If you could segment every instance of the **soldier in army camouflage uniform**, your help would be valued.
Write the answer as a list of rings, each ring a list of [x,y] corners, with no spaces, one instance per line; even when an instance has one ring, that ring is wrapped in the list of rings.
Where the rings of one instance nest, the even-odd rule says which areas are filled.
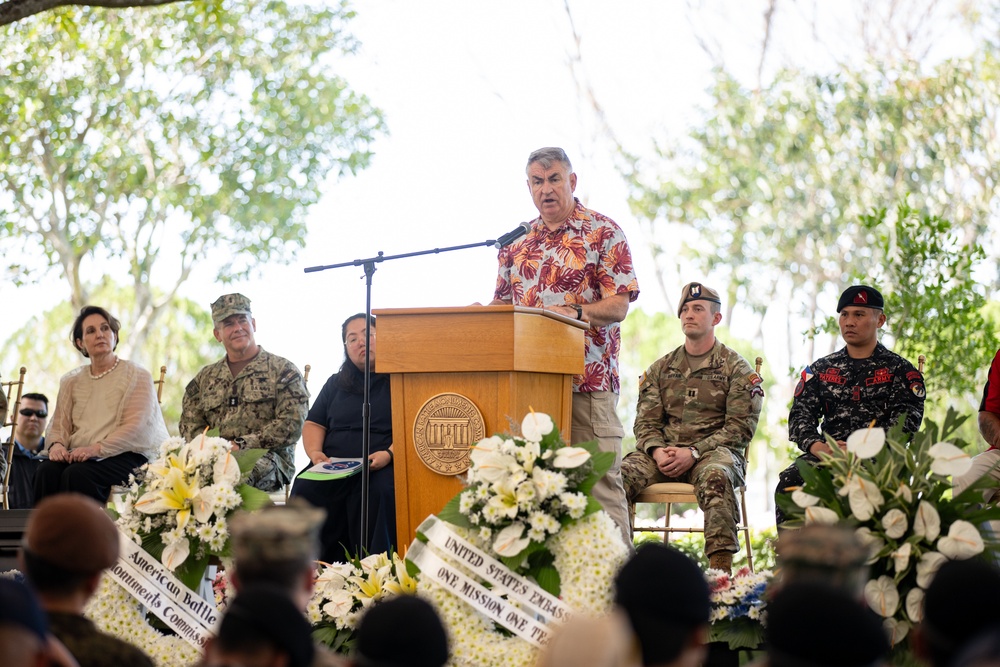
[[[630,503],[648,484],[669,481],[689,482],[694,485],[699,506],[705,514],[705,551],[714,569],[731,570],[732,554],[739,550],[737,530],[739,506],[735,490],[744,483],[746,463],[745,452],[755,432],[764,396],[760,377],[743,357],[715,339],[714,328],[721,320],[721,299],[716,291],[697,282],[684,286],[678,312],[686,339],[685,344],[657,361],[646,371],[641,382],[634,429],[637,449],[623,459],[622,470],[626,495]]]
[[[277,491],[290,481],[294,473],[294,447],[300,436],[308,408],[308,393],[299,370],[288,360],[267,352],[254,341],[256,325],[250,310],[250,299],[240,294],[227,294],[212,303],[213,335],[226,348],[226,356],[220,361],[203,368],[185,389],[179,433],[188,441],[208,428],[218,429],[221,437],[229,440],[240,449],[263,448],[269,450],[257,463],[248,478],[248,484],[267,492]]]
[[[885,322],[883,296],[874,288],[859,285],[848,288],[841,296],[837,309],[841,334],[847,344],[844,348],[813,363],[804,370],[798,383],[789,417],[789,438],[803,453],[797,460],[814,464],[819,462],[819,454],[831,451],[824,437],[828,435],[844,447],[851,432],[871,425],[887,429],[894,427],[901,416],[905,416],[904,428],[907,433],[914,433],[920,428],[923,412],[925,389],[922,374],[907,360],[891,352],[878,342],[877,331]],[[787,493],[803,484],[801,473],[795,463],[780,473],[776,494]],[[776,521],[779,526],[785,521],[784,513],[776,506]]]

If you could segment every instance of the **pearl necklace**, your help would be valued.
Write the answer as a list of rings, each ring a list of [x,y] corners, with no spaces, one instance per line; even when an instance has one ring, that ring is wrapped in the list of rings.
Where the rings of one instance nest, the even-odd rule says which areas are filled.
[[[117,366],[119,362],[119,358],[116,357],[115,363],[112,367],[105,371],[95,376],[91,372],[90,375],[91,379],[96,380],[100,379],[107,375],[113,371],[114,371]]]

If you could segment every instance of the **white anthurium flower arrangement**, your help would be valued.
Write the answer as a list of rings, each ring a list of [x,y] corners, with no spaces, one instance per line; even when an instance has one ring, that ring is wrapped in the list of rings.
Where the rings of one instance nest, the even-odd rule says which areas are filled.
[[[600,510],[600,505],[588,494],[593,486],[613,464],[614,454],[600,451],[596,442],[567,446],[549,415],[531,411],[521,422],[521,436],[495,435],[481,440],[472,447],[466,487],[438,515],[440,519],[470,530],[472,541],[516,572],[533,576],[543,588],[558,595],[558,580],[545,542],[565,526]]]
[[[962,559],[1000,550],[998,542],[981,534],[978,528],[986,521],[1000,519],[1000,507],[981,507],[982,489],[992,484],[987,478],[956,497],[952,497],[952,476],[968,471],[971,461],[954,434],[965,419],[950,409],[941,427],[927,419],[922,431],[910,437],[898,426],[888,433],[876,427],[860,429],[849,436],[844,449],[828,438],[832,453],[821,455],[820,466],[800,465],[805,485],[777,499],[789,518],[788,527],[816,522],[827,523],[844,522],[855,527],[857,537],[871,549],[870,578],[864,594],[870,607],[883,618],[884,627],[894,644],[893,653],[903,657],[910,649],[904,640],[914,624],[919,623],[924,592],[940,565],[948,559]]]
[[[137,543],[158,559],[192,590],[196,590],[211,557],[228,557],[230,553],[228,520],[235,511],[242,509],[250,511],[261,508],[270,502],[268,494],[241,483],[265,451],[260,449],[233,452],[229,441],[206,433],[188,442],[176,437],[161,443],[158,458],[142,466],[130,480],[129,489],[112,510],[117,516],[117,525]]]

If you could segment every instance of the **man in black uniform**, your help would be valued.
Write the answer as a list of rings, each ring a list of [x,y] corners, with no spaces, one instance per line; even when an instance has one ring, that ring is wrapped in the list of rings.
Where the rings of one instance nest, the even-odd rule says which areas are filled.
[[[803,453],[798,459],[814,464],[819,462],[818,454],[831,451],[824,437],[829,434],[843,448],[849,435],[855,430],[867,427],[874,419],[876,427],[891,428],[905,414],[904,430],[908,433],[916,433],[922,420],[925,391],[922,375],[913,365],[878,342],[877,333],[886,320],[882,295],[874,288],[859,285],[848,288],[838,301],[839,325],[846,347],[818,360],[804,370],[797,386],[789,418],[789,438]],[[803,484],[802,476],[794,463],[780,474],[776,495]],[[785,517],[780,508],[776,508],[776,522],[780,527]]]

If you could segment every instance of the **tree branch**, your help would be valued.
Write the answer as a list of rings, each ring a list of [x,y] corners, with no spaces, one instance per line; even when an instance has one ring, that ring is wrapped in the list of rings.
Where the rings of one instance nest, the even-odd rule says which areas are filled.
[[[62,6],[87,6],[111,8],[143,7],[169,4],[185,0],[8,0],[0,3],[0,25],[11,24],[31,16]]]

